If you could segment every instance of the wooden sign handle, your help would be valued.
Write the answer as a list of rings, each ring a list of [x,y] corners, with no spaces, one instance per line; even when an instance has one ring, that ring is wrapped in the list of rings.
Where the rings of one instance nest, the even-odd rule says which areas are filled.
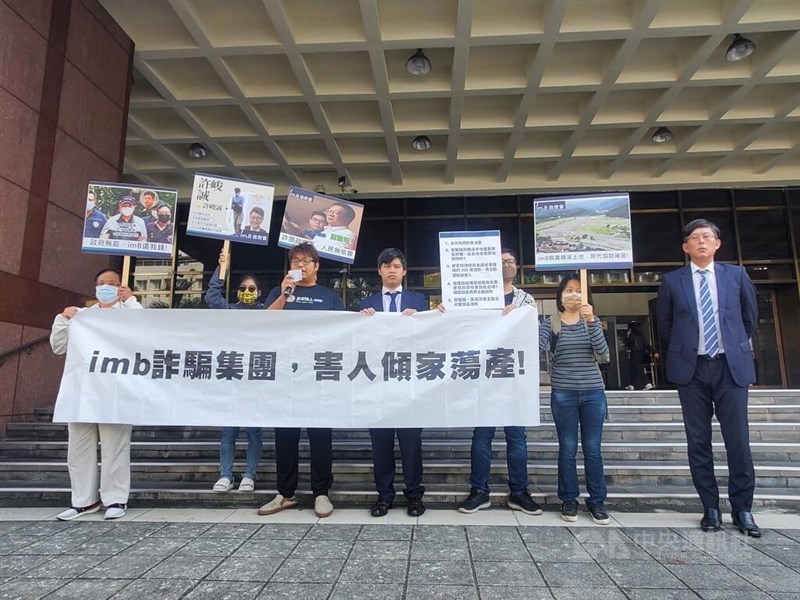
[[[225,262],[220,268],[220,280],[225,280],[230,257],[230,240],[224,240],[222,250],[224,254],[225,258]]]
[[[123,261],[121,281],[123,286],[129,286],[130,266],[131,258],[127,255],[123,257]]]
[[[581,295],[581,299],[582,305],[588,304],[588,274],[586,269],[580,269],[580,277]]]

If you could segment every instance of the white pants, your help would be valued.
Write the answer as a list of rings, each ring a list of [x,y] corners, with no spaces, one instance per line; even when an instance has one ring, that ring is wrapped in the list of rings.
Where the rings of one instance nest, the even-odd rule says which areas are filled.
[[[128,425],[81,423],[68,423],[69,434],[67,464],[70,476],[72,493],[71,500],[73,508],[86,507],[98,502],[98,489],[100,498],[105,506],[112,504],[127,504],[130,487],[130,443],[132,426]],[[97,452],[98,437],[101,445],[101,465],[98,483]]]

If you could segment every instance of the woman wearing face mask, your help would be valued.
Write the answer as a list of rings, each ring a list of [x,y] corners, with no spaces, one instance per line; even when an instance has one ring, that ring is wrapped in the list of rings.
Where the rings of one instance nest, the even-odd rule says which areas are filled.
[[[607,354],[608,348],[599,320],[594,313],[589,296],[589,304],[582,304],[580,279],[575,275],[570,275],[561,280],[556,297],[556,305],[559,313],[560,331],[555,334],[550,320],[545,320],[540,328],[539,351],[547,349],[552,353],[551,371],[551,408],[559,439],[558,478],[558,497],[562,501],[561,514],[563,520],[573,522],[577,520],[579,490],[576,460],[579,426],[584,457],[586,485],[589,496],[586,503],[594,523],[605,525],[611,521],[605,510],[606,487],[601,449],[602,430],[606,409],[604,382],[595,356]]]
[[[130,487],[130,450],[131,426],[116,424],[68,423],[68,452],[67,461],[71,484],[71,507],[57,515],[58,520],[69,520],[100,511],[105,504],[105,519],[115,519],[125,516]],[[71,306],[55,317],[50,338],[51,346],[55,354],[65,354],[67,350],[70,323],[74,316],[82,310],[107,309],[141,309],[142,307],[127,286],[122,286],[120,274],[112,269],[103,269],[95,276],[96,288],[95,293],[98,303],[86,309]],[[97,445],[99,438],[101,449],[101,468],[98,482],[97,459]]]
[[[264,309],[264,303],[259,301],[260,292],[257,282],[253,276],[244,276],[238,286],[236,303],[228,303],[223,296],[224,280],[220,278],[220,270],[226,263],[225,251],[220,251],[219,266],[212,276],[205,297],[205,302],[209,308],[222,309]],[[212,489],[216,492],[228,492],[234,488],[233,464],[235,453],[235,443],[240,431],[240,427],[224,427],[221,432],[220,449],[220,477]],[[258,427],[244,427],[248,440],[246,468],[238,488],[239,492],[253,492],[256,474],[262,452],[263,444],[262,428]]]

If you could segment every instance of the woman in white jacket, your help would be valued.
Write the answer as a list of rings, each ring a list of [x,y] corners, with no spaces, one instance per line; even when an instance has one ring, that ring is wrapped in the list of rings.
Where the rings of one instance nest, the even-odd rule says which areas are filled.
[[[104,504],[106,508],[105,519],[116,519],[125,515],[130,487],[130,450],[131,426],[115,424],[68,423],[68,453],[67,460],[71,486],[71,507],[57,515],[58,520],[69,520],[100,511]],[[67,350],[70,321],[79,311],[97,309],[141,309],[142,307],[127,286],[122,286],[120,273],[112,269],[103,269],[96,275],[96,296],[98,303],[87,309],[71,306],[55,317],[50,338],[51,347],[56,354],[64,354]],[[98,482],[97,457],[98,438],[101,443],[101,467]]]

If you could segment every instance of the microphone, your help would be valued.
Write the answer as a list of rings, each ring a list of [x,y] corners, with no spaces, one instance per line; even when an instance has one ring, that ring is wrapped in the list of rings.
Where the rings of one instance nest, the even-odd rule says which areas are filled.
[[[287,298],[291,296],[293,292],[293,286],[287,286],[283,291],[283,295],[286,299]]]

